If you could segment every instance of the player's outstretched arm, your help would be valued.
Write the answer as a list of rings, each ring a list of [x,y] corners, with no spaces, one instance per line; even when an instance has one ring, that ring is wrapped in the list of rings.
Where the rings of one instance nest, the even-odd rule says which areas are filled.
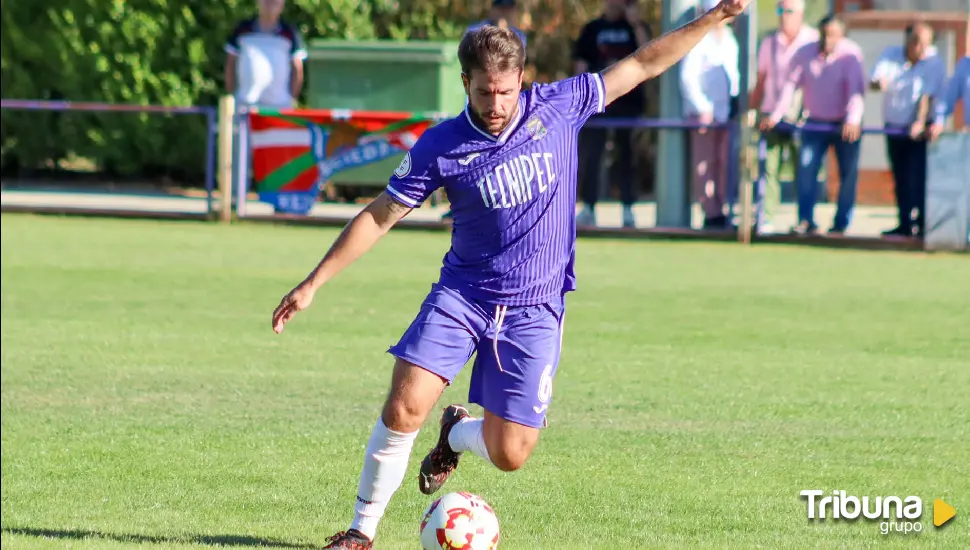
[[[273,314],[272,319],[273,330],[277,333],[281,333],[285,325],[297,312],[309,306],[317,289],[363,255],[399,221],[412,210],[392,198],[385,192],[375,199],[348,223],[319,264],[305,279],[283,298]]]
[[[721,0],[719,5],[693,21],[673,31],[667,33],[651,41],[626,58],[605,69],[602,73],[606,94],[606,105],[626,94],[645,81],[656,77],[678,62],[692,49],[698,44],[705,35],[719,24],[740,14],[751,0]]]

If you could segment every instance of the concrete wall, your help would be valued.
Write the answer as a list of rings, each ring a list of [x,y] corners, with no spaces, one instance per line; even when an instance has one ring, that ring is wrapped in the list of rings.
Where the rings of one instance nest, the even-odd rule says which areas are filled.
[[[970,171],[970,133],[947,134],[930,146],[928,158],[926,229],[925,245],[928,250],[967,250],[970,243],[970,181],[966,176]]]

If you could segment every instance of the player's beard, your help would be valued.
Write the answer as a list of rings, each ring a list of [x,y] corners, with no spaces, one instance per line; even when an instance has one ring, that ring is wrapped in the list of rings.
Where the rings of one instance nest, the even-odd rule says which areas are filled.
[[[473,110],[478,124],[492,134],[497,135],[502,133],[508,126],[516,113],[518,106],[516,103],[511,112],[504,115],[491,111],[484,113],[480,113],[476,110]]]

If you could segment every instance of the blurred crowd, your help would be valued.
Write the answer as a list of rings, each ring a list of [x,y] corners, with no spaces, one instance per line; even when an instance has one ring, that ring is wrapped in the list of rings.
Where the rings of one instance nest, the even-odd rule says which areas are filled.
[[[746,106],[740,105],[740,48],[732,26],[725,24],[712,31],[679,65],[684,119],[699,125],[689,136],[691,194],[704,213],[704,229],[732,229],[728,193],[730,176],[731,134],[726,123],[740,121],[755,126],[766,146],[757,230],[761,234],[777,232],[775,221],[781,199],[781,176],[787,170],[793,173],[797,199],[797,224],[783,230],[806,235],[819,231],[814,214],[820,175],[828,151],[834,148],[839,177],[836,214],[827,229],[830,234],[843,234],[851,223],[858,182],[865,92],[881,91],[887,157],[891,169],[899,221],[888,235],[920,236],[924,230],[927,144],[941,135],[958,101],[964,103],[964,128],[970,127],[970,57],[961,58],[952,74],[934,46],[934,28],[916,20],[904,30],[899,44],[883,51],[870,74],[866,74],[861,46],[846,35],[846,24],[837,15],[826,16],[814,26],[806,21],[804,0],[778,0],[777,26],[762,39],[757,51],[757,78]],[[303,87],[303,62],[308,54],[298,30],[281,18],[284,0],[260,0],[258,13],[237,26],[227,41],[226,87],[241,103],[291,107]],[[582,206],[577,216],[578,226],[596,226],[596,204],[601,195],[604,153],[609,147],[619,189],[623,227],[636,227],[633,206],[637,200],[632,128],[611,130],[593,125],[583,129],[580,138],[580,174]],[[602,70],[647,43],[655,34],[640,13],[637,0],[603,0],[602,13],[585,25],[573,43],[573,73]],[[516,0],[494,0],[484,19],[470,23],[469,31],[488,24],[513,29],[526,43],[526,34],[515,26],[518,19]],[[647,97],[642,87],[617,100],[596,118],[633,118],[643,116]],[[698,10],[712,9],[718,0],[698,0]],[[244,55],[256,49],[260,55]]]
[[[818,232],[814,214],[819,172],[829,148],[835,149],[840,184],[836,212],[828,233],[841,234],[849,227],[856,198],[859,169],[861,127],[866,89],[882,92],[881,116],[885,126],[886,155],[891,169],[899,221],[886,235],[919,236],[924,232],[927,142],[939,137],[958,100],[970,106],[970,57],[964,57],[956,66],[954,74],[948,76],[945,62],[934,46],[934,28],[916,20],[905,29],[898,45],[885,48],[867,76],[861,47],[846,35],[846,24],[836,15],[825,16],[815,28],[805,23],[803,0],[782,0],[777,3],[778,29],[763,39],[758,50],[757,80],[749,104],[767,143],[764,203],[760,232],[774,232],[772,220],[780,199],[779,176],[784,160],[792,161],[798,206],[798,223],[790,230],[798,235]],[[970,110],[964,109],[964,126],[970,125]]]

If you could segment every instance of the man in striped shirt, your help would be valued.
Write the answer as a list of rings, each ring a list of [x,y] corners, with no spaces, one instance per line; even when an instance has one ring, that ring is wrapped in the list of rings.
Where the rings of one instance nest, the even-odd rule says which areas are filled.
[[[724,0],[717,6],[693,22],[650,43],[604,70],[521,90],[525,55],[521,39],[511,30],[488,26],[463,36],[458,53],[468,103],[463,114],[428,129],[404,157],[383,194],[351,221],[314,271],[283,299],[272,316],[273,329],[279,333],[296,312],[308,306],[318,288],[362,255],[399,220],[421,204],[438,188],[445,187],[455,210],[452,245],[444,260],[439,280],[423,302],[413,323],[389,352],[396,357],[390,392],[368,443],[351,528],[334,536],[326,548],[369,550],[389,500],[402,483],[417,432],[444,390],[474,354],[469,400],[484,408],[484,418],[472,418],[465,406],[446,406],[437,443],[423,460],[418,478],[419,491],[434,494],[453,472],[463,451],[470,451],[505,472],[520,469],[531,454],[544,427],[560,353],[565,294],[575,289],[575,218],[578,132],[585,122],[615,100],[674,65],[712,29],[741,12],[750,0]]]
[[[524,32],[520,29],[514,26],[513,23],[516,19],[516,0],[493,0],[489,18],[472,24],[466,29],[466,33],[474,32],[488,25],[509,29],[516,33],[522,41],[523,47],[527,47],[527,38]],[[442,221],[450,228],[453,222],[454,214],[453,210],[449,209],[442,217]]]

